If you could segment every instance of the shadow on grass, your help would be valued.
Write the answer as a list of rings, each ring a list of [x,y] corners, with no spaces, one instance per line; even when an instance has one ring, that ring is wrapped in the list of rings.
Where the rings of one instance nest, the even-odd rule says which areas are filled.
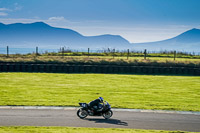
[[[101,123],[112,124],[117,125],[128,126],[128,123],[126,122],[120,121],[122,120],[114,119],[103,119],[89,118],[85,118],[84,120],[92,121],[96,123]]]

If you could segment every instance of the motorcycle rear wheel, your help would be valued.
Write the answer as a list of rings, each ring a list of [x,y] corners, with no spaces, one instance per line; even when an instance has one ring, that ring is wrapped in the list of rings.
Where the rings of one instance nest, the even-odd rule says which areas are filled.
[[[88,116],[88,114],[86,110],[79,109],[77,112],[77,116],[82,119],[83,119]]]
[[[112,110],[110,110],[102,114],[105,119],[110,119],[108,118],[112,117],[113,113]]]

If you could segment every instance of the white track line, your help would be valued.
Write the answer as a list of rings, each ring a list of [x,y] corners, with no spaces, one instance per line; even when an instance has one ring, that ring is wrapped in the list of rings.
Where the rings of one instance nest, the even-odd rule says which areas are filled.
[[[0,109],[33,109],[46,110],[44,109],[51,110],[77,110],[81,107],[66,107],[50,106],[0,106]],[[127,112],[125,111],[130,112],[142,112],[157,113],[165,113],[180,114],[187,114],[200,115],[200,112],[188,111],[178,111],[162,110],[152,110],[136,109],[128,109],[116,108],[112,108],[113,111],[123,111]]]

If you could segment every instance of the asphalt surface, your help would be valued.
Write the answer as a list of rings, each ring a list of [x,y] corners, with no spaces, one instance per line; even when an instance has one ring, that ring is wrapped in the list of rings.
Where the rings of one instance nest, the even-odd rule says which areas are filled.
[[[122,111],[113,111],[114,113],[112,119],[106,120],[102,117],[92,117],[90,116],[85,119],[79,119],[76,114],[76,109],[59,110],[53,109],[0,109],[0,126],[58,126],[81,127],[93,127],[116,128],[124,128],[145,129],[168,130],[176,130],[187,131],[200,132],[200,115],[190,114],[186,114],[164,113],[142,112]]]

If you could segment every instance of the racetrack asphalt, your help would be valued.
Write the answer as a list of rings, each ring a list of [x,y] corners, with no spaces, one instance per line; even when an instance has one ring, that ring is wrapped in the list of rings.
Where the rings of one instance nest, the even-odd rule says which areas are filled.
[[[186,113],[176,113],[149,111],[134,111],[122,109],[113,109],[113,115],[111,119],[105,120],[102,116],[98,117],[94,117],[90,116],[84,119],[79,119],[76,114],[77,108],[65,108],[61,109],[57,108],[52,109],[48,108],[43,108],[37,109],[29,107],[25,108],[16,107],[12,108],[0,107],[0,126],[56,126],[79,127],[90,127],[113,128],[123,128],[144,129],[167,130],[176,130],[185,131],[200,132],[200,115],[193,113],[190,114]]]

